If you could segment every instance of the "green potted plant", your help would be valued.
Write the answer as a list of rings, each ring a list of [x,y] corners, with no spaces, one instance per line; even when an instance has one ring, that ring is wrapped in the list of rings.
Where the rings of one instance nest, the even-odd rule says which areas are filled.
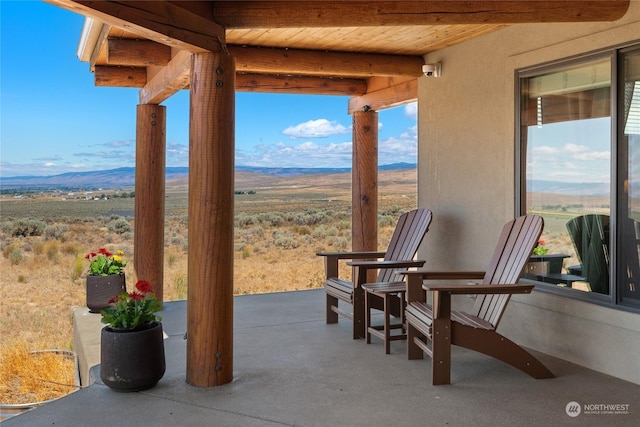
[[[90,262],[89,267],[88,274],[86,278],[86,304],[91,313],[98,313],[103,309],[108,308],[108,301],[114,296],[118,295],[126,290],[126,281],[123,269],[127,264],[122,257],[125,253],[120,250],[115,253],[110,252],[105,248],[101,248],[96,252],[88,252],[84,257]]]
[[[165,370],[165,361],[163,337],[161,318],[156,313],[163,308],[153,293],[151,284],[143,279],[136,283],[134,292],[124,292],[109,301],[109,307],[101,311],[102,323],[107,324],[101,331],[101,353],[100,376],[103,383],[112,389],[118,391],[138,391],[154,387],[164,374]]]
[[[549,273],[549,261],[544,259],[543,256],[548,254],[548,249],[544,246],[545,242],[541,239],[537,241],[537,246],[533,250],[532,254],[533,256],[527,264],[526,269],[526,273],[533,275],[545,275]]]

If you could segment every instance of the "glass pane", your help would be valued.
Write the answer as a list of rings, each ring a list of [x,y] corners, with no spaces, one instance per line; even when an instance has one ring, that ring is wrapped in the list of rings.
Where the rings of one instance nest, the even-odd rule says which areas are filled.
[[[619,192],[620,203],[619,218],[619,240],[620,244],[619,281],[621,299],[623,303],[640,306],[640,270],[639,266],[640,220],[640,52],[637,52],[623,56],[624,88],[622,120],[623,118],[623,134],[621,139],[620,150],[621,160],[620,164],[621,188]]]
[[[581,291],[609,294],[609,245],[611,154],[611,65],[608,59],[567,67],[521,80],[521,135],[522,151],[525,155],[526,212],[541,215],[545,221],[542,247],[538,248],[527,268],[526,277],[554,285],[571,287]]]

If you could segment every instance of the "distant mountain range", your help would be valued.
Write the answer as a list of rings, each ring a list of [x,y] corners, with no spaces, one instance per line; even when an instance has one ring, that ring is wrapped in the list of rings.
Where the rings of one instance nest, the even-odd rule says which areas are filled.
[[[610,194],[610,183],[576,183],[538,180],[533,180],[529,183],[530,185],[528,191],[535,193],[548,193],[566,195],[574,195],[607,196]]]
[[[14,190],[23,191],[27,189],[32,190],[47,190],[54,189],[67,190],[71,189],[80,190],[116,189],[135,186],[135,167],[124,167],[108,170],[81,172],[71,172],[48,176],[25,176],[0,178],[0,190],[5,193]],[[291,177],[309,174],[330,174],[351,172],[351,168],[276,168],[264,167],[236,166],[236,170],[280,177]],[[166,180],[182,178],[188,176],[188,167],[166,167]],[[402,163],[379,166],[379,170],[392,170],[415,169],[417,164]]]
[[[28,176],[0,178],[0,192],[5,193],[54,190],[68,191],[133,188],[135,184],[135,167],[125,167],[108,170],[81,172],[71,172],[48,176]],[[537,193],[549,193],[563,195],[579,195],[602,196],[609,194],[609,183],[573,183],[535,180],[530,183],[529,191]],[[236,171],[283,178],[314,174],[337,174],[350,172],[352,168],[284,168],[236,166]],[[166,181],[188,177],[188,167],[166,167]],[[417,164],[405,163],[396,163],[380,166],[379,171],[415,169]]]

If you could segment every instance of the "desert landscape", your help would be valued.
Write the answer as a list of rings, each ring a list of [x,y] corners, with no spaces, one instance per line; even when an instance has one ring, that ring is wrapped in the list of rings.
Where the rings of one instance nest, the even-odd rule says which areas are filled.
[[[54,349],[73,350],[72,307],[85,305],[85,279],[89,264],[83,256],[102,247],[113,251],[122,250],[128,264],[125,268],[128,288],[134,285],[133,259],[134,195],[132,188],[87,193],[38,193],[19,197],[4,195],[2,199],[0,275],[0,309],[0,362],[16,348],[33,350]],[[349,173],[300,175],[293,177],[280,177],[240,171],[236,176],[234,294],[244,294],[299,290],[322,287],[323,261],[314,254],[319,251],[341,251],[351,249],[351,178]],[[185,299],[187,295],[187,261],[188,241],[187,218],[187,178],[167,180],[165,218],[164,297],[166,301]],[[417,206],[415,169],[381,171],[379,181],[379,246],[385,249],[399,215]]]

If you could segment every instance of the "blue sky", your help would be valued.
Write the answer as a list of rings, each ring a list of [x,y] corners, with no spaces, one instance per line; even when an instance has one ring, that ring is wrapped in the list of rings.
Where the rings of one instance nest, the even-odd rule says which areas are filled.
[[[80,62],[76,55],[84,17],[40,1],[0,1],[1,30],[0,117],[0,176],[53,175],[66,172],[110,169],[135,164],[135,121],[139,90],[134,88],[95,87],[88,63]],[[286,167],[351,167],[351,117],[347,112],[348,97],[236,93],[236,165]],[[416,104],[411,104],[379,112],[379,163],[416,162]],[[182,91],[163,103],[167,108],[167,166],[188,166],[188,135],[189,93]]]

